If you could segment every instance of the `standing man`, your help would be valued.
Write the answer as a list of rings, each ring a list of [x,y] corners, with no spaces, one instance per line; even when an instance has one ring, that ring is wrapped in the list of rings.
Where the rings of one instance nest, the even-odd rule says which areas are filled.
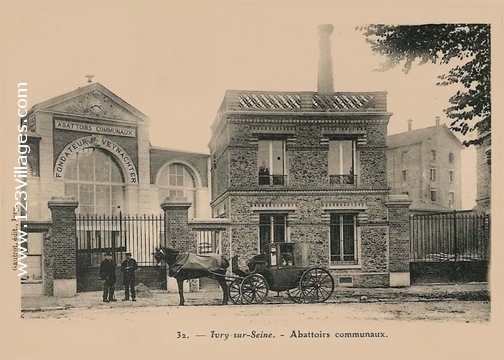
[[[121,271],[123,275],[123,284],[125,287],[125,297],[123,301],[129,300],[130,292],[131,289],[131,295],[132,301],[136,301],[135,284],[135,276],[134,272],[137,270],[138,266],[136,260],[131,257],[131,253],[127,251],[126,255],[126,259],[122,262],[121,267]]]
[[[103,288],[103,302],[107,302],[112,301],[112,302],[117,301],[114,297],[114,288],[116,280],[116,264],[112,258],[112,252],[106,252],[105,256],[105,260],[102,261],[100,267],[100,277],[103,282],[104,287]]]

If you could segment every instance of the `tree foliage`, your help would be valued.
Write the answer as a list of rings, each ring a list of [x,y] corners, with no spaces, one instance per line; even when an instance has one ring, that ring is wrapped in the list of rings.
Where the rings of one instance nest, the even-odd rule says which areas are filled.
[[[437,24],[415,25],[374,25],[364,26],[359,28],[363,33],[373,52],[386,56],[386,60],[382,65],[382,70],[387,70],[401,64],[405,73],[409,72],[413,64],[418,61],[420,65],[425,63],[444,64],[454,64],[448,73],[440,75],[437,85],[444,86],[455,84],[463,85],[463,90],[456,92],[449,100],[450,106],[444,110],[448,118],[452,119],[451,129],[464,135],[475,130],[483,131],[490,130],[491,124],[490,118],[491,112],[490,79],[490,24]],[[466,146],[477,143],[479,140],[463,141]]]

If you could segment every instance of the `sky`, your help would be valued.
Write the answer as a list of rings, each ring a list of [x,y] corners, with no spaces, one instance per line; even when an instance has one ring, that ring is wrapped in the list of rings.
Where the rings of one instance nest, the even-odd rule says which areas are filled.
[[[3,105],[7,108],[16,102],[17,83],[28,82],[29,106],[87,85],[86,74],[94,75],[93,82],[100,83],[149,117],[151,145],[204,153],[209,153],[210,129],[227,89],[286,91],[316,91],[318,52],[317,25],[330,22],[335,28],[331,38],[335,91],[388,91],[388,111],[392,113],[387,133],[392,134],[407,131],[407,120],[412,119],[414,129],[435,125],[435,116],[449,124],[443,112],[455,88],[436,86],[437,76],[447,71],[449,67],[429,64],[415,67],[406,76],[399,67],[385,72],[376,72],[384,58],[373,55],[363,35],[354,28],[372,22],[395,23],[435,22],[440,20],[428,7],[411,5],[394,15],[357,1],[351,5],[334,5],[327,2],[307,1],[211,1],[207,2],[141,1],[3,1],[2,21],[7,31],[2,31],[2,77],[4,81]],[[475,149],[463,150],[463,208],[472,208],[476,196]],[[2,120],[18,124],[14,113]],[[455,15],[451,10],[446,20]]]

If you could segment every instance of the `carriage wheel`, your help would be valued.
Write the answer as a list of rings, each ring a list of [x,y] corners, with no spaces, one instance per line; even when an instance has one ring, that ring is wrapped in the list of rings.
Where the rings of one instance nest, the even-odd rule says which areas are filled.
[[[235,280],[228,284],[228,292],[230,300],[235,304],[242,304],[242,299],[240,291],[240,285],[241,279],[235,279]]]
[[[248,304],[259,304],[263,302],[266,298],[269,291],[269,287],[265,279],[262,275],[258,274],[252,274],[245,277],[242,282],[240,288],[241,295],[244,302]]]
[[[299,287],[300,291],[299,295],[303,302],[312,303],[318,303],[326,301],[332,294],[334,290],[334,280],[328,270],[321,268],[311,268],[304,272],[301,278]]]
[[[296,303],[302,303],[304,302],[304,298],[302,297],[302,293],[299,287],[295,287],[297,288],[289,289],[288,291],[288,295],[291,300]]]

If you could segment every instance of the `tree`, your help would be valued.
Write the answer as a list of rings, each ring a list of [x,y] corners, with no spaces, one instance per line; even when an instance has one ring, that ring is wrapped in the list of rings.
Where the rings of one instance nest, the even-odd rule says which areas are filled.
[[[358,28],[363,33],[373,52],[386,56],[386,61],[381,64],[381,70],[385,71],[403,63],[403,71],[408,74],[414,62],[418,61],[419,65],[427,63],[442,64],[454,63],[454,65],[447,74],[440,75],[437,85],[444,86],[455,84],[461,84],[464,90],[456,92],[449,100],[450,106],[444,110],[448,118],[453,119],[450,125],[451,129],[464,135],[475,130],[482,132],[491,130],[490,61],[490,24],[437,24],[415,25],[379,25],[374,24]],[[479,143],[479,140],[470,140],[462,142],[467,146]]]

